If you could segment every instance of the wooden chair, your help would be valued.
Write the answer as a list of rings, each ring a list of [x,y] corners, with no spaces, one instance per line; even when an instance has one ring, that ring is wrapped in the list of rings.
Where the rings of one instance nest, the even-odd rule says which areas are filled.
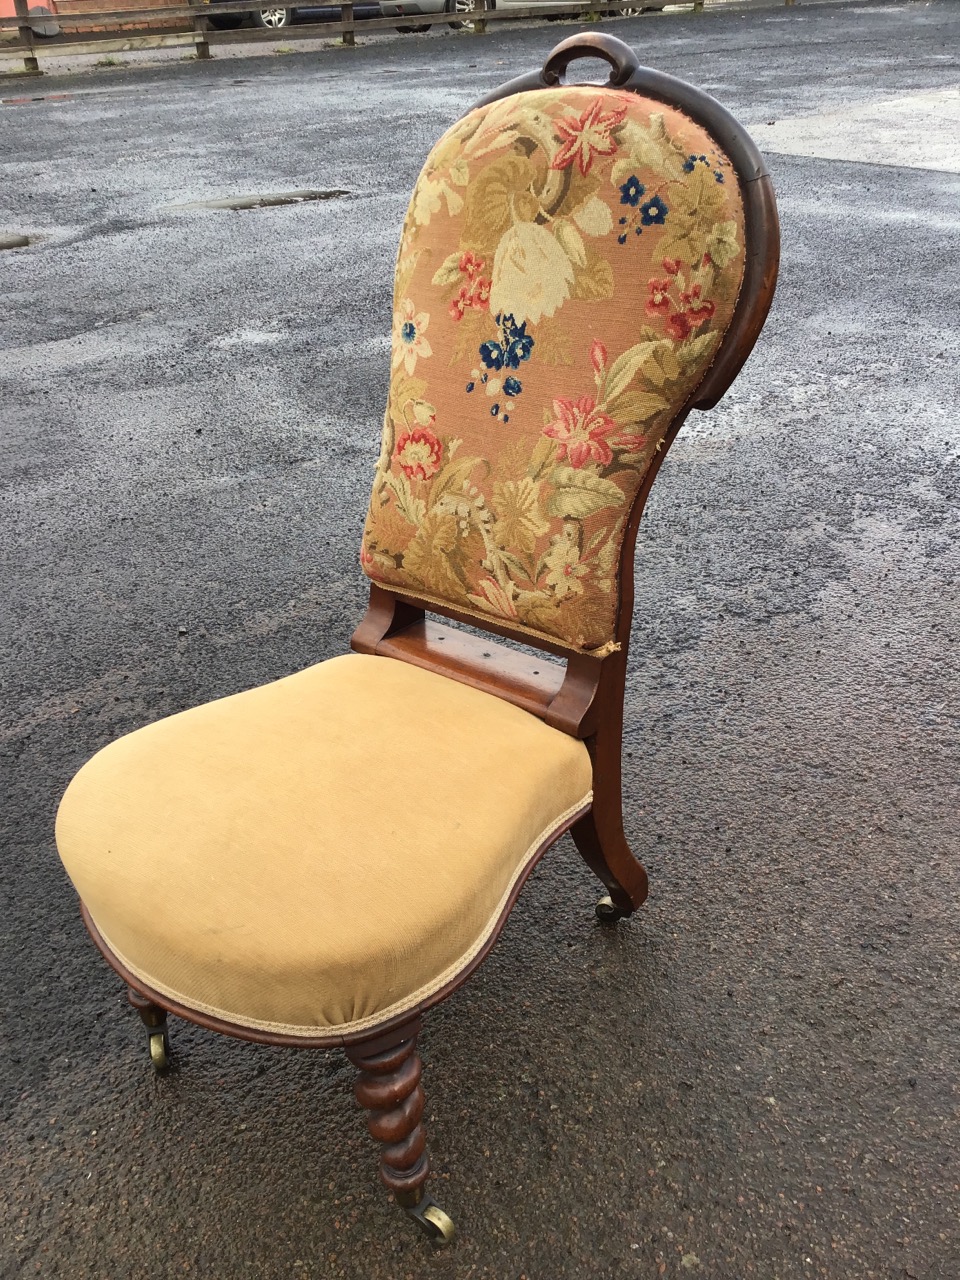
[[[381,1149],[381,1176],[405,1210],[439,1242],[452,1236],[452,1222],[428,1197],[418,1034],[423,1014],[462,984],[490,951],[533,865],[566,830],[607,891],[596,911],[608,923],[631,915],[647,896],[647,875],[626,842],[621,809],[621,741],[636,528],[655,474],[688,412],[714,407],[746,360],[771,305],[778,264],[778,227],[773,191],[757,148],[725,109],[692,86],[644,67],[621,41],[591,33],[562,41],[539,71],[502,86],[455,124],[433,148],[411,198],[397,265],[391,387],[360,560],[371,581],[369,607],[346,654],[276,682],[156,722],[106,746],[75,776],[59,808],[57,842],[93,940],[126,984],[145,1025],[154,1066],[167,1065],[167,1012],[256,1043],[342,1048],[359,1071],[355,1092]],[[565,85],[566,67],[581,56],[602,57],[612,69],[606,85]],[[479,630],[525,646],[526,652],[475,633]]]

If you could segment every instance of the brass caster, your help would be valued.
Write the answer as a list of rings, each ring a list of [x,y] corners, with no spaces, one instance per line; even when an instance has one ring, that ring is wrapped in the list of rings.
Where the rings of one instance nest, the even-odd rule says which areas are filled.
[[[595,914],[602,923],[611,924],[627,917],[628,913],[615,905],[609,894],[598,901],[595,908]]]
[[[452,1219],[426,1195],[416,1206],[405,1206],[405,1212],[417,1223],[432,1242],[438,1246],[444,1246],[450,1243],[454,1237],[455,1229]]]
[[[165,1071],[168,1066],[168,1047],[166,1031],[151,1031],[148,1036],[148,1042],[150,1057],[155,1070],[159,1073]]]

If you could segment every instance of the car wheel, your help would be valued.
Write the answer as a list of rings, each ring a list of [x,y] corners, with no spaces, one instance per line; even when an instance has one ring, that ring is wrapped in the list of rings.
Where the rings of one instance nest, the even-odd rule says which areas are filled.
[[[464,29],[473,30],[475,26],[474,16],[470,0],[446,0],[445,7],[446,12],[465,14],[463,19],[450,21],[449,26],[453,29]],[[496,0],[488,0],[487,10],[488,12],[496,8]]]
[[[454,14],[470,14],[472,9],[471,0],[445,0],[444,12]],[[447,24],[451,29],[458,30],[472,25],[472,23],[465,19],[459,20],[452,20]]]
[[[286,28],[292,25],[293,9],[278,8],[267,8],[254,11],[251,15],[253,26],[261,28],[275,30]]]

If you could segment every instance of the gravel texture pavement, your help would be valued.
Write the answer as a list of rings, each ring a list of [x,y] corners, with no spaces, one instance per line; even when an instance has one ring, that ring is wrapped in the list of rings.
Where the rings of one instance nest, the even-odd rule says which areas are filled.
[[[51,838],[55,805],[72,772],[105,741],[153,719],[341,653],[364,606],[357,550],[388,375],[392,261],[406,198],[428,147],[482,92],[539,62],[571,25],[432,36],[273,59],[166,65],[5,86],[0,116],[0,232],[34,239],[0,254],[2,447],[2,796],[0,1273],[3,1277],[564,1280],[568,1277],[701,1277],[705,1280],[956,1280],[960,1275],[960,1038],[957,599],[959,174],[946,168],[876,163],[875,106],[915,94],[926,104],[959,84],[960,4],[935,1],[652,16],[606,24],[652,64],[711,90],[763,140],[770,121],[826,120],[790,134],[793,154],[769,153],[784,225],[781,287],[754,356],[720,407],[689,422],[664,465],[641,530],[625,743],[626,829],[652,874],[649,905],[613,930],[593,920],[598,887],[566,839],[538,867],[495,951],[471,983],[430,1017],[423,1041],[435,1196],[458,1221],[458,1243],[436,1255],[387,1201],[342,1055],[257,1048],[174,1023],[175,1069],[156,1081],[121,987],[86,938]],[[172,208],[206,200],[303,188],[347,191],[333,200],[242,210]],[[839,154],[830,139],[849,109],[860,122]]]

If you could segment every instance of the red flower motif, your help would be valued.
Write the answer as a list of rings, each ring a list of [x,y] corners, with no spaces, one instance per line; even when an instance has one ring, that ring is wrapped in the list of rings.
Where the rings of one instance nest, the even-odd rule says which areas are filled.
[[[476,309],[484,309],[488,307],[491,288],[493,280],[479,277],[473,280],[473,286],[470,298],[470,305]]]
[[[631,452],[641,452],[647,443],[647,436],[630,433],[619,436],[615,442],[618,448]]]
[[[662,260],[662,267],[671,276],[678,274],[682,265],[680,259],[668,259],[666,258]]]
[[[606,465],[612,461],[613,454],[606,438],[617,429],[616,423],[596,407],[595,401],[589,397],[582,397],[574,401],[562,398],[553,399],[555,419],[544,427],[543,433],[558,442],[557,461],[568,459],[573,468],[581,468],[590,461]]]
[[[681,300],[687,309],[686,314],[694,327],[698,327],[714,316],[716,308],[713,300],[701,298],[702,288],[700,284],[694,284],[688,292],[681,294]]]
[[[442,454],[442,444],[428,427],[416,427],[411,431],[402,433],[396,442],[393,457],[407,477],[411,479],[428,480],[440,469]]]
[[[484,310],[488,308],[492,281],[475,275],[471,275],[467,284],[463,284],[449,306],[449,314],[454,321],[461,321],[466,309]],[[463,258],[474,257],[470,254],[465,254]],[[478,263],[479,268],[484,264]]]
[[[598,376],[603,374],[607,363],[607,351],[603,343],[596,339],[592,342],[590,354],[593,367],[595,372]]]
[[[554,123],[555,131],[562,143],[551,164],[551,169],[560,170],[570,167],[576,160],[582,175],[587,176],[595,155],[611,155],[617,150],[617,143],[611,136],[611,131],[625,119],[626,107],[617,107],[605,112],[603,108],[603,99],[598,97],[579,117],[569,116]]]
[[[472,251],[465,251],[462,255],[459,261],[459,269],[461,273],[466,274],[468,278],[472,279],[479,275],[485,263],[475,256]]]
[[[707,251],[703,256],[701,262],[701,266],[705,268],[706,267],[713,265],[713,260],[710,254]]]
[[[645,308],[647,314],[651,316],[668,312],[674,304],[668,295],[673,282],[669,279],[663,279],[651,278],[648,284],[650,295]]]
[[[449,314],[454,321],[458,321],[462,320],[465,310],[471,305],[471,298],[468,285],[461,286],[456,296],[451,302],[449,306]]]
[[[666,326],[667,331],[671,337],[678,341],[682,341],[690,334],[692,326],[688,316],[681,311],[670,316]]]

